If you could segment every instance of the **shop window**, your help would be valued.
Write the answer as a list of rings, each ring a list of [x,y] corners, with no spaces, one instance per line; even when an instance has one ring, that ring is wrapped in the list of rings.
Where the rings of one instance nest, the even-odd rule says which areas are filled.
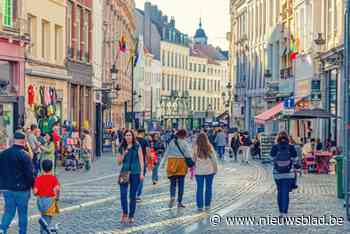
[[[14,120],[13,117],[14,115],[13,104],[0,104],[0,152],[4,150],[9,147],[11,143],[10,140],[13,139]]]
[[[1,61],[0,59],[0,94],[6,91],[6,88],[8,88],[8,84],[10,83],[12,75],[12,68],[11,63],[10,63],[7,61]]]

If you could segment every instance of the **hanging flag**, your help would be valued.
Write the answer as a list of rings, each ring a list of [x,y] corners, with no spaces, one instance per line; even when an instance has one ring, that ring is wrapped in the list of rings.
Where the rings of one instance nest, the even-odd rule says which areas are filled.
[[[142,59],[144,55],[144,49],[143,38],[144,37],[140,36],[137,42],[137,50],[135,51],[135,55],[134,66],[135,66],[141,63]]]
[[[296,41],[293,36],[292,34],[290,37],[290,58],[292,61],[296,59],[297,59],[298,52],[297,49],[296,45]]]
[[[125,53],[127,50],[127,42],[124,34],[123,34],[120,39],[119,42],[119,48],[120,52]]]

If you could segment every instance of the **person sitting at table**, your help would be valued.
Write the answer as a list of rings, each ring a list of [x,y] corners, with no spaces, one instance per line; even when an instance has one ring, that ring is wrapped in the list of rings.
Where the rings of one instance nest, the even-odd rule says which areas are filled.
[[[315,139],[311,139],[310,141],[303,146],[302,151],[303,160],[304,168],[307,169],[308,172],[312,172],[316,170],[317,158],[316,160],[315,153],[316,146],[315,141]],[[311,159],[313,158],[309,156],[312,155],[314,159]]]
[[[303,147],[302,149],[303,157],[304,159],[305,157],[306,156],[310,154],[314,154],[315,148],[315,139],[311,139],[310,142],[306,143]]]
[[[322,151],[323,147],[323,144],[322,144],[320,139],[318,138],[316,141],[316,151]]]

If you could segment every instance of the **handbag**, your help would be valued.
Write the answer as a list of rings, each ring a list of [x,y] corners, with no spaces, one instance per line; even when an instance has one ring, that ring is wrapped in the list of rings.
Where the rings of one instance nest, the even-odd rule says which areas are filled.
[[[181,154],[185,160],[185,162],[187,166],[187,167],[191,168],[195,166],[195,162],[191,159],[193,158],[185,157],[185,156],[184,152],[183,152],[178,143],[177,139],[175,139],[175,144],[179,150]]]
[[[118,181],[119,185],[124,185],[129,183],[130,182],[130,178],[131,164],[131,157],[129,157],[129,170],[121,172],[120,173],[118,177]]]

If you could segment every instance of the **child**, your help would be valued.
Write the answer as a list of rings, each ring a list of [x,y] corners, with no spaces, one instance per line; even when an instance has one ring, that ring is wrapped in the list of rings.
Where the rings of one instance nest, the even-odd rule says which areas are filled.
[[[58,230],[49,229],[53,216],[59,212],[57,202],[60,190],[60,186],[57,177],[52,174],[53,164],[51,160],[43,160],[42,165],[43,174],[37,177],[34,184],[34,194],[38,197],[37,204],[38,208],[41,213],[41,218],[39,219],[40,229],[40,234],[46,234],[44,233],[50,234],[51,232],[55,232]]]

